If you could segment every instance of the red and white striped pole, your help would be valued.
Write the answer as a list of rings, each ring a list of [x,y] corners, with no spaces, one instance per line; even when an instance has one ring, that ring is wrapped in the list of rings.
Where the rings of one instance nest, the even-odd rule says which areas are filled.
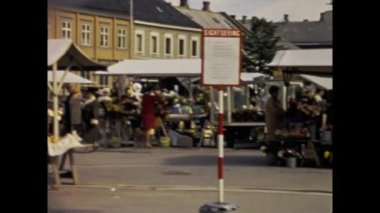
[[[219,91],[219,101],[218,122],[218,169],[219,189],[219,200],[218,198],[219,203],[223,203],[224,201],[224,173],[223,175],[224,167],[224,133],[223,129],[224,115],[224,101],[223,103],[224,97],[224,88],[220,86]]]

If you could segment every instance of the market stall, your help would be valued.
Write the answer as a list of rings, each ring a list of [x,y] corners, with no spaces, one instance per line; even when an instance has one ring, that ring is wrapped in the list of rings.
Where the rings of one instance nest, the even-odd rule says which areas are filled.
[[[51,91],[53,95],[53,114],[54,112],[53,129],[54,133],[48,142],[48,145],[52,146],[53,144],[60,143],[59,133],[58,110],[58,97],[66,76],[69,75],[69,70],[81,70],[85,71],[98,70],[106,70],[106,66],[97,63],[86,56],[75,44],[72,40],[66,39],[48,39],[48,58],[47,62],[48,70],[52,70],[52,81],[48,83],[48,87]],[[56,187],[60,187],[60,172],[58,166],[60,155],[54,155],[51,153],[47,153],[50,157],[50,162],[52,166]],[[64,155],[64,160],[67,153],[69,155],[71,170],[70,175],[73,179],[76,185],[78,181],[78,178],[74,161],[74,156],[70,147],[61,147],[68,150]],[[65,70],[62,76],[58,76],[62,73],[57,71],[59,70]],[[65,161],[63,160],[61,164],[61,169],[63,166]]]
[[[316,162],[317,166],[321,166],[325,160],[330,161],[332,151],[331,147],[332,143],[331,139],[332,123],[327,124],[326,113],[326,107],[331,108],[331,99],[327,102],[318,102],[313,98],[314,89],[308,88],[303,98],[297,102],[292,96],[292,101],[293,107],[289,105],[292,110],[292,115],[303,115],[297,119],[295,117],[287,121],[286,129],[278,130],[278,139],[282,146],[279,152],[275,153],[285,160],[293,158],[302,163],[304,159],[311,158]],[[300,49],[296,50],[287,50],[277,51],[273,61],[266,66],[275,68],[281,72],[287,92],[293,76],[297,75],[304,81],[311,83],[324,90],[332,90],[332,75],[333,71],[332,66],[332,49]],[[300,123],[299,118],[307,118],[307,123]],[[284,94],[286,104],[289,104],[288,94]],[[318,128],[318,123],[321,123]],[[319,132],[320,128],[323,131]],[[300,110],[298,112],[293,110]]]
[[[255,147],[259,147],[259,142],[263,136],[264,127],[265,127],[264,113],[258,102],[257,105],[253,106],[251,93],[256,91],[258,94],[258,84],[262,84],[265,83],[265,75],[261,73],[241,73],[240,76],[241,87],[227,87],[225,91],[224,98],[225,120],[224,124],[225,130],[225,142],[227,147],[242,148]],[[211,89],[211,102],[218,102],[215,89]],[[216,109],[211,109],[211,122],[216,123],[215,115]]]
[[[333,71],[332,68],[332,49],[296,49],[292,50],[283,50],[277,51],[273,59],[267,66],[280,68],[284,73],[295,74],[304,74],[320,76],[332,76]]]
[[[96,72],[96,74],[101,75],[123,76],[136,77],[153,78],[176,77],[185,77],[189,79],[190,90],[191,92],[192,79],[200,77],[201,69],[201,59],[135,59],[129,59],[120,62],[110,66],[109,65],[108,72]],[[197,115],[181,114],[170,114],[166,117],[168,122],[177,121],[187,121],[197,119]],[[189,97],[193,97],[190,91],[190,93]]]
[[[88,84],[92,84],[94,83],[90,80],[82,77],[73,73],[69,72],[65,74],[65,71],[57,71],[56,74],[56,78],[58,79],[62,79],[62,82],[65,83],[71,83]],[[47,78],[48,82],[53,82],[53,71],[48,71],[47,74]]]

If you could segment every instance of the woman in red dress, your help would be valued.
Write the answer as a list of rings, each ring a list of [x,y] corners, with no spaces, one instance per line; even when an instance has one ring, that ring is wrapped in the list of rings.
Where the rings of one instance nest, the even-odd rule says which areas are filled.
[[[145,135],[145,142],[144,146],[147,147],[152,147],[151,141],[152,137],[155,133],[156,125],[156,109],[159,103],[158,99],[153,92],[152,88],[151,87],[147,87],[145,92],[142,98],[142,107],[141,111],[142,119],[142,127],[144,131]]]

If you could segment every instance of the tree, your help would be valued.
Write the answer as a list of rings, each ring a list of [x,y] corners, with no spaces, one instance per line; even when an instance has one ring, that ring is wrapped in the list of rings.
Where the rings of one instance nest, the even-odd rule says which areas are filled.
[[[251,32],[244,36],[244,44],[243,69],[247,72],[254,72],[269,73],[268,67],[263,66],[272,61],[277,49],[276,44],[281,38],[275,35],[276,26],[271,22],[266,21],[264,18],[260,19],[253,17],[251,23]]]

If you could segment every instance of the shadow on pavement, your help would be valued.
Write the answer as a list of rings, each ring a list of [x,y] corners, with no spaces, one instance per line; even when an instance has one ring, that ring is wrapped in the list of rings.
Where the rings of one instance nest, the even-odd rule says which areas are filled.
[[[205,155],[197,155],[195,156],[191,156],[175,157],[166,159],[165,162],[166,165],[179,166],[213,166],[217,165],[217,156]],[[264,156],[226,156],[224,160],[225,166],[268,166],[268,161],[266,157]]]
[[[104,211],[98,210],[94,210],[78,209],[52,209],[48,210],[48,213],[105,213]]]
[[[89,152],[91,153],[100,152],[119,153],[133,153],[150,154],[153,152],[146,149],[126,150],[128,149],[100,149],[93,152]],[[87,154],[86,152],[80,151],[76,151],[76,153]]]

